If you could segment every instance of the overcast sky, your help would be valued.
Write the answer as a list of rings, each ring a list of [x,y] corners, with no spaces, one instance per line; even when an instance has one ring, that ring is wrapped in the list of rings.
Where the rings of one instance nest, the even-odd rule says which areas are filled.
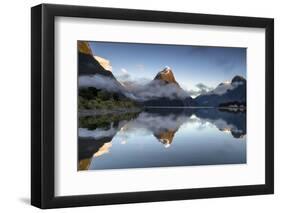
[[[240,75],[246,78],[246,48],[216,47],[178,45],[148,44],[126,43],[104,42],[90,42],[90,45],[94,54],[100,56],[109,60],[112,66],[113,74],[121,81],[130,78],[131,80],[144,79],[153,79],[158,72],[168,66],[172,69],[176,79],[182,87],[187,90],[194,90],[199,83],[213,88],[222,82],[229,81],[236,75]]]

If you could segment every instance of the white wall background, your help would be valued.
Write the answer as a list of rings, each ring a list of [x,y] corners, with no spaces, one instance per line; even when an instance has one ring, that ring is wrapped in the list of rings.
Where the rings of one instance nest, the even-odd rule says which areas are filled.
[[[29,205],[30,189],[30,7],[43,2],[35,0],[23,1],[10,0],[1,2],[0,23],[1,31],[0,36],[1,52],[0,63],[1,67],[0,82],[1,101],[0,105],[1,133],[0,163],[1,167],[0,184],[0,212],[38,212],[39,210]],[[151,211],[160,212],[169,212],[173,211],[182,212],[226,212],[230,213],[245,212],[280,212],[281,206],[281,147],[279,143],[281,138],[280,130],[281,126],[281,104],[280,87],[281,76],[280,71],[281,65],[279,60],[281,53],[280,39],[281,35],[281,15],[280,11],[281,5],[280,1],[269,0],[263,1],[237,0],[233,1],[217,0],[208,1],[198,0],[194,1],[180,0],[165,1],[161,0],[143,0],[139,1],[121,0],[117,1],[111,0],[63,0],[51,1],[45,0],[44,3],[75,4],[94,6],[117,7],[158,10],[164,10],[188,12],[218,14],[252,16],[269,17],[275,18],[275,130],[275,195],[256,196],[229,198],[207,199],[184,201],[163,202],[139,204],[114,205],[108,206],[50,210],[54,212],[90,212],[94,211],[111,212],[147,212]]]

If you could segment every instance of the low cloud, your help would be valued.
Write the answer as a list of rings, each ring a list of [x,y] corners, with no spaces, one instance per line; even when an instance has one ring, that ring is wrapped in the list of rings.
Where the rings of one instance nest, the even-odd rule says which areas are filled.
[[[150,81],[152,82],[142,84],[138,82],[130,82],[130,86],[128,87],[129,91],[130,92],[138,99],[143,101],[160,98],[168,98],[172,100],[175,99],[183,99],[189,96],[187,92],[180,88],[175,84],[166,84],[161,81],[157,80]]]
[[[79,86],[80,88],[87,87],[94,87],[98,89],[104,89],[110,92],[120,92],[121,88],[121,86],[115,79],[97,74],[98,75],[86,76],[80,76],[79,79]]]
[[[128,71],[124,68],[121,68],[121,72],[124,74],[128,75]]]
[[[196,87],[196,89],[194,90],[188,90],[187,92],[190,96],[195,97],[203,94],[207,94],[209,92],[213,90],[213,88],[211,87],[209,87],[202,83],[199,83],[195,85]]]
[[[157,80],[153,80],[144,78],[140,78],[134,79],[126,69],[122,68],[121,71],[121,75],[118,75],[117,78],[126,89],[126,91],[131,95],[131,99],[133,96],[136,100],[143,101],[160,98],[168,98],[172,100],[175,99],[183,99],[189,96],[189,94],[185,91],[174,84],[166,84],[161,81]],[[141,66],[142,69],[143,65],[139,65]]]
[[[88,87],[94,87],[98,89],[103,89],[110,92],[118,92],[122,93],[129,98],[139,101],[144,101],[161,98],[168,98],[171,100],[180,99],[184,99],[191,96],[195,97],[202,94],[206,94],[213,90],[213,88],[209,87],[202,83],[198,83],[195,90],[185,90],[179,87],[175,84],[167,84],[162,81],[158,80],[154,80],[143,78],[133,79],[125,68],[121,68],[121,74],[117,76],[118,82],[116,79],[96,74],[91,76],[79,76],[79,88]]]
[[[112,137],[116,134],[118,130],[115,128],[111,127],[111,128],[107,130],[100,128],[94,129],[96,130],[91,130],[84,128],[79,128],[79,137],[84,138],[88,138],[101,139],[107,137]]]
[[[196,83],[196,87],[199,89],[201,90],[199,91],[206,91],[207,92],[211,90],[213,88],[206,86],[206,85],[202,83],[198,83],[197,85]]]
[[[243,84],[243,82],[235,82],[233,83],[223,83],[219,85],[213,90],[209,93],[212,94],[222,95],[225,94],[227,91],[232,90],[238,87],[238,86]]]
[[[130,76],[127,71],[126,72],[124,68],[123,72],[128,76],[126,77],[129,80],[123,81],[120,80],[120,83],[113,78],[107,77],[101,75],[85,76],[79,76],[79,88],[88,87],[94,87],[98,89],[103,89],[110,92],[120,92],[132,99],[140,101],[143,101],[160,98],[168,98],[172,100],[175,99],[183,99],[189,96],[186,91],[180,88],[175,84],[166,84],[161,81],[157,80],[149,80],[144,78],[135,80],[131,80]]]
[[[130,75],[127,70],[128,69],[122,68],[120,69],[120,73],[121,74],[117,75],[117,79],[121,80],[122,81],[126,81],[130,79]]]

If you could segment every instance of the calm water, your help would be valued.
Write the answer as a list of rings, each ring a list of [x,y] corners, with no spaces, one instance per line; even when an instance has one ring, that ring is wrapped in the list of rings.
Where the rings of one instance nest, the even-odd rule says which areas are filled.
[[[118,115],[88,116],[79,116],[78,164],[78,170],[85,170],[113,169],[130,168],[164,167],[173,166],[210,165],[225,164],[242,164],[246,163],[246,112],[235,112],[223,111],[216,109],[205,108],[197,109],[177,109],[173,108],[165,109],[148,109],[139,113],[130,113]]]

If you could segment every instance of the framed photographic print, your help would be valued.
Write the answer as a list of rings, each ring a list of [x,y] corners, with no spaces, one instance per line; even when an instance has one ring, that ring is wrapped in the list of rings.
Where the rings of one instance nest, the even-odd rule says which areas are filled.
[[[274,187],[274,19],[266,18],[227,16],[170,12],[43,4],[31,8],[31,21],[32,57],[31,70],[32,81],[31,199],[32,205],[42,208],[51,208],[145,202],[266,194],[273,193]]]

